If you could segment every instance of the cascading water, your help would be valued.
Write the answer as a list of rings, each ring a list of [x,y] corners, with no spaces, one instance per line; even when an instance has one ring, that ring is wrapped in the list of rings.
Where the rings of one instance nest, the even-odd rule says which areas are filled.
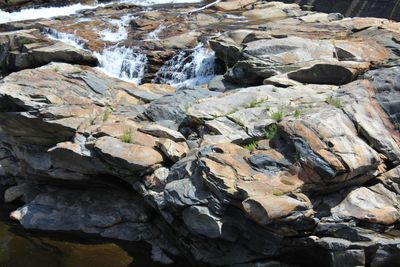
[[[116,45],[108,48],[104,50],[101,54],[95,52],[94,54],[98,59],[100,63],[100,69],[110,76],[116,77],[122,79],[126,81],[133,82],[139,85],[145,74],[147,62],[147,56],[139,52],[134,48],[120,47]]]
[[[156,29],[148,34],[146,40],[159,40],[159,34],[167,27],[163,24],[159,24],[161,25]]]
[[[104,30],[100,32],[101,38],[102,40],[112,42],[118,42],[124,40],[128,38],[128,33],[126,29],[126,28],[129,24],[131,20],[135,18],[133,15],[127,14],[129,15],[122,16],[120,20],[113,19],[108,22],[118,29],[115,31],[108,29]]]
[[[5,23],[15,21],[27,20],[45,18],[50,18],[60,16],[65,16],[73,14],[81,10],[88,9],[93,9],[104,5],[83,5],[79,3],[74,5],[59,7],[48,7],[33,9],[35,8],[25,9],[15,12],[7,12],[0,10],[0,23]]]
[[[43,28],[42,31],[43,34],[47,35],[47,37],[54,40],[58,40],[60,41],[81,49],[86,49],[86,45],[84,41],[75,35],[74,34],[58,32],[57,30],[50,28]]]
[[[209,81],[215,76],[215,62],[216,58],[214,53],[205,48],[201,44],[194,48],[194,49],[182,51],[164,64],[160,69],[153,80],[154,83],[165,83],[179,88],[182,87],[191,87],[207,83]]]

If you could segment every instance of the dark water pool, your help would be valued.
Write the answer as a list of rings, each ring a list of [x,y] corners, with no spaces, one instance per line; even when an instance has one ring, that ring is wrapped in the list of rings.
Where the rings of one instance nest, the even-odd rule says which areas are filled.
[[[144,243],[121,242],[117,241],[103,239],[78,233],[54,233],[30,231],[24,229],[16,223],[10,220],[8,216],[11,207],[5,204],[0,201],[0,267],[129,267],[154,267],[165,266],[151,260],[151,247]],[[190,266],[183,262],[177,262],[172,266]]]

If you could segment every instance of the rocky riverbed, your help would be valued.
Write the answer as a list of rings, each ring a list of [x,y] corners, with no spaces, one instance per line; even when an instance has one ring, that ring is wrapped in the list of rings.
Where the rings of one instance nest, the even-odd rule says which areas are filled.
[[[153,260],[172,265],[177,258],[184,257],[195,266],[396,266],[400,259],[400,240],[398,233],[400,214],[400,23],[382,18],[349,18],[337,13],[328,14],[305,10],[296,4],[249,0],[217,1],[204,8],[210,2],[182,1],[132,1],[106,3],[72,2],[66,7],[44,7],[41,1],[34,2],[37,9],[16,10],[9,6],[0,15],[0,69],[3,77],[0,84],[0,182],[8,187],[3,198],[10,203],[23,203],[9,215],[26,229],[79,232],[131,242],[142,241],[151,246]]]

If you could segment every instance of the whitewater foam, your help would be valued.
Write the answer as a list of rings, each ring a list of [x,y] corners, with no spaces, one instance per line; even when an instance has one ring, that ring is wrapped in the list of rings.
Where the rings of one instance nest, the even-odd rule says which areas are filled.
[[[74,34],[59,32],[57,30],[50,28],[44,28],[43,30],[42,28],[42,33],[46,35],[49,39],[57,40],[78,48],[82,49],[86,49],[86,46],[85,41],[80,38]]]
[[[146,40],[159,40],[159,34],[167,27],[163,24],[160,24],[158,28],[151,32],[147,34],[147,36]]]
[[[104,72],[110,76],[122,79],[129,82],[133,82],[137,84],[140,84],[145,74],[147,63],[147,56],[139,52],[137,48],[129,48],[115,45],[105,49],[100,53],[93,53],[98,58],[100,65],[99,69]]]
[[[160,69],[153,80],[154,83],[169,84],[177,88],[186,87],[192,87],[206,83],[215,77],[215,59],[216,61],[215,53],[210,51],[201,44],[190,50],[183,50],[163,65]]]
[[[0,10],[0,23],[4,23],[16,21],[29,20],[45,18],[50,18],[60,16],[66,16],[74,14],[81,10],[90,9],[94,9],[101,5],[82,5],[81,3],[62,7],[46,7],[34,9],[34,8],[25,9],[15,12],[7,12]]]
[[[124,40],[128,38],[128,33],[126,29],[130,22],[132,20],[136,17],[134,16],[129,14],[122,17],[119,20],[113,19],[108,22],[118,29],[115,31],[108,29],[104,30],[100,32],[101,38],[102,40],[112,42],[118,42]]]

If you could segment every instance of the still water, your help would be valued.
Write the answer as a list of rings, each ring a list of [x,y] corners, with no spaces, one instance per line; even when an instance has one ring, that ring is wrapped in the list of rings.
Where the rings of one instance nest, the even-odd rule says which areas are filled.
[[[9,207],[0,201],[0,267],[129,267],[153,267],[166,266],[151,261],[151,247],[146,244],[141,243],[117,242],[110,241],[80,234],[46,233],[28,231],[8,219]]]

